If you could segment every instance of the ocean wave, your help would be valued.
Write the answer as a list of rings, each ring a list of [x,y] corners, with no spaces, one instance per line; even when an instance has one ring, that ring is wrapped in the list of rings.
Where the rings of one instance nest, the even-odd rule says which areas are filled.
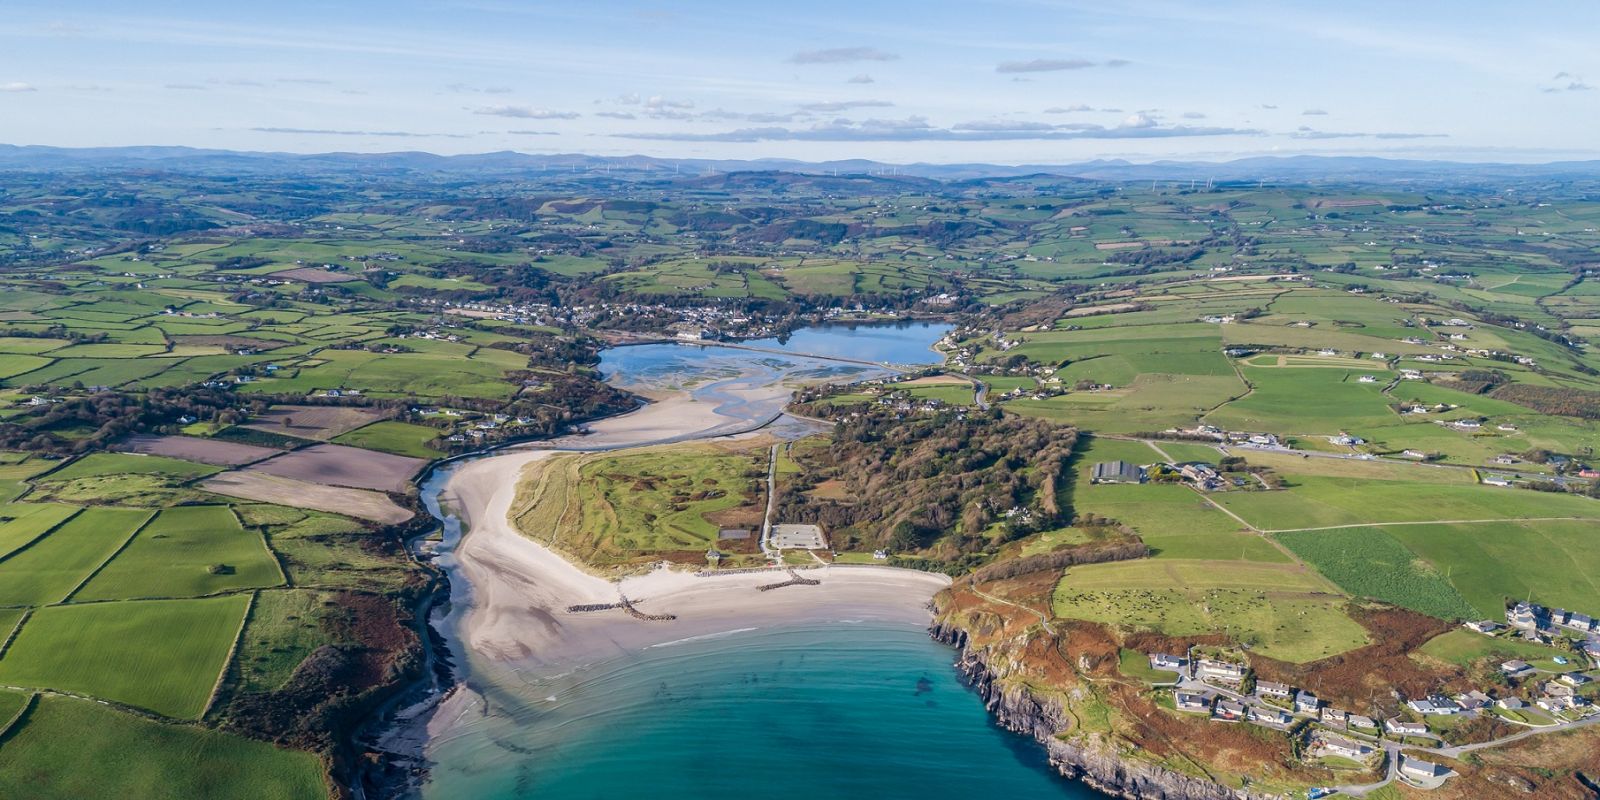
[[[758,627],[747,627],[700,635],[649,645],[647,649],[663,648],[692,642],[716,639],[747,632],[758,630]]]

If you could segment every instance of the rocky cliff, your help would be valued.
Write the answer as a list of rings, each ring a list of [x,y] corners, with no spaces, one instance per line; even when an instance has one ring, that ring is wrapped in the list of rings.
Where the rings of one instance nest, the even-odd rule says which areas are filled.
[[[1039,696],[1018,682],[1006,683],[1003,665],[992,666],[985,650],[969,646],[966,630],[945,622],[936,622],[929,630],[934,639],[958,647],[957,669],[978,692],[998,723],[1008,730],[1033,737],[1046,748],[1050,763],[1065,777],[1079,780],[1107,794],[1128,800],[1268,800],[1270,796],[1228,787],[1120,755],[1109,745],[1067,741],[1056,737],[1070,727],[1070,718],[1058,700]]]

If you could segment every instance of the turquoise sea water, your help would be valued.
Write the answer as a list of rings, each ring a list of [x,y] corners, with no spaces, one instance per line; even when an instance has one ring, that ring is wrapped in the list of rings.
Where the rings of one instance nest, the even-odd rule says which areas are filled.
[[[1089,798],[1102,795],[1050,773],[1039,745],[994,727],[976,694],[962,684],[952,666],[953,652],[914,626],[834,623],[750,631],[663,646],[487,698],[497,718],[483,730],[444,745],[436,752],[429,798],[588,800],[606,798],[734,799],[765,798],[861,798],[869,800],[926,800],[982,797]]]

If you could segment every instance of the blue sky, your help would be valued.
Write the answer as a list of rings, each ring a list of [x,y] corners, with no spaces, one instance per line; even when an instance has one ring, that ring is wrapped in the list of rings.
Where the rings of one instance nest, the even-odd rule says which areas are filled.
[[[1364,154],[1468,160],[1545,161],[1600,155],[1600,4],[1471,2],[1078,2],[1063,0],[876,2],[513,2],[506,0],[263,3],[234,8],[213,2],[23,2],[0,4],[0,143],[75,146],[166,144],[295,152],[421,150],[451,154],[503,150],[681,157],[871,158],[888,161],[1059,163],[1099,158],[1212,160],[1264,154]]]

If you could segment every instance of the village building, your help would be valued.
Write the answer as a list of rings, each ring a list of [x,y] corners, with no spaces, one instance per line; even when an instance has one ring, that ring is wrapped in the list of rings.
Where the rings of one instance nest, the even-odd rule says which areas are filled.
[[[1211,711],[1213,698],[1211,694],[1179,691],[1174,694],[1176,708],[1181,711],[1207,713]]]
[[[1447,698],[1436,696],[1432,697],[1412,700],[1407,703],[1407,707],[1419,714],[1426,716],[1448,716],[1458,714],[1462,709]]]
[[[1257,694],[1264,698],[1269,698],[1287,700],[1292,697],[1294,692],[1293,688],[1286,684],[1268,681],[1257,681],[1256,688]]]
[[[1214,715],[1216,719],[1227,721],[1238,721],[1244,718],[1246,710],[1245,706],[1238,702],[1230,700],[1220,700],[1215,704]]]
[[[1384,730],[1390,734],[1401,736],[1423,736],[1429,734],[1426,724],[1419,722],[1412,722],[1391,718],[1384,722]]]
[[[1452,701],[1463,711],[1477,711],[1490,706],[1493,702],[1493,698],[1478,690],[1474,690],[1455,696]]]
[[[1370,746],[1337,736],[1325,736],[1317,741],[1317,748],[1322,754],[1351,759],[1360,761],[1364,759],[1374,751]]]
[[[1320,709],[1321,701],[1313,694],[1303,691],[1296,694],[1294,701],[1294,708],[1297,713],[1314,714]]]
[[[1202,680],[1214,680],[1229,683],[1239,683],[1243,681],[1247,673],[1247,668],[1243,665],[1206,659],[1202,659],[1197,662],[1196,677]]]
[[[1409,756],[1400,755],[1398,770],[1401,777],[1409,782],[1415,782],[1428,786],[1436,786],[1439,780],[1449,776],[1450,771],[1440,765]]]
[[[1276,728],[1287,728],[1293,721],[1293,717],[1286,712],[1266,706],[1251,705],[1247,708],[1246,717],[1248,721]]]
[[[1180,671],[1186,664],[1185,658],[1173,655],[1161,653],[1155,653],[1148,656],[1149,665],[1152,669],[1168,671]]]

